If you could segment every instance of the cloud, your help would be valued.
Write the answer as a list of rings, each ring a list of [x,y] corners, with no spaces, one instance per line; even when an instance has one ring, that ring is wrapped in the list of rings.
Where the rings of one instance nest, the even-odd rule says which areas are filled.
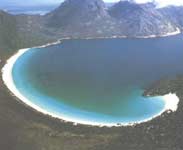
[[[135,2],[140,3],[144,3],[151,2],[155,1],[157,3],[158,7],[163,7],[171,5],[179,6],[183,6],[183,0],[134,0]],[[121,0],[105,0],[103,1],[110,2],[117,2]]]
[[[181,0],[156,0],[158,4],[159,7],[162,7],[170,5],[180,6],[183,5],[183,1]]]

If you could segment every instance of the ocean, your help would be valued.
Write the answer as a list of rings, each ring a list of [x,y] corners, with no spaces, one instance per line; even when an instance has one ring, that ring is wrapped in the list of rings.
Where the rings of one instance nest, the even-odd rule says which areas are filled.
[[[59,6],[59,4],[50,4],[48,5],[42,5],[24,6],[14,5],[0,6],[0,9],[2,9],[8,12],[9,13],[17,15],[20,14],[26,14],[33,15],[37,14],[44,15],[49,12],[53,10]]]

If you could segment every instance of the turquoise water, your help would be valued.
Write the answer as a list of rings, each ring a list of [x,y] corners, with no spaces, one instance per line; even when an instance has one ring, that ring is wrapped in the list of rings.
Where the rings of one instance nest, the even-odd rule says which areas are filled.
[[[21,56],[16,62],[13,68],[13,79],[18,90],[33,103],[46,110],[54,114],[85,121],[101,123],[110,123],[114,124],[121,123],[132,123],[142,121],[150,118],[161,112],[163,109],[165,104],[161,97],[156,97],[146,98],[142,96],[144,87],[162,78],[172,78],[179,74],[183,73],[183,58],[183,39],[182,35],[179,35],[170,37],[151,39],[103,39],[81,40],[64,40],[61,44],[50,46],[43,48],[32,48]]]

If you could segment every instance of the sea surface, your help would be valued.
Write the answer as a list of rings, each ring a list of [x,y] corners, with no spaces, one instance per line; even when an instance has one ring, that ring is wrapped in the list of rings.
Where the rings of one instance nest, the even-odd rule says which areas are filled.
[[[45,15],[47,13],[48,13],[53,10],[59,6],[59,4],[55,4],[43,5],[36,5],[28,6],[30,5],[26,6],[25,4],[25,6],[10,4],[11,5],[0,6],[0,9],[2,9],[8,12],[9,13],[17,15],[20,14],[27,14],[32,15],[36,14]]]
[[[127,124],[147,120],[155,116],[163,110],[166,105],[161,96],[157,97],[143,97],[144,88],[156,81],[165,78],[174,78],[178,75],[183,73],[183,34],[169,37],[146,39],[92,39],[88,40],[84,39],[67,40],[63,40],[60,44],[49,46],[42,48],[32,48],[22,55],[16,62],[12,71],[14,83],[20,92],[33,103],[41,108],[58,115],[67,117],[88,122],[95,122],[103,124],[107,123],[118,124],[118,123]]]

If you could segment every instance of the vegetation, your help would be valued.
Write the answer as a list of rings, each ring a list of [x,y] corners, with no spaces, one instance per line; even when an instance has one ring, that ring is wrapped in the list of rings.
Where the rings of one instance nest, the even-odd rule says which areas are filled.
[[[48,117],[38,113],[18,102],[15,99],[8,91],[0,78],[0,147],[4,150],[82,150],[182,150],[183,148],[182,140],[183,130],[183,118],[182,120],[183,112],[183,77],[180,76],[175,79],[164,79],[159,81],[151,86],[146,88],[144,95],[160,95],[172,92],[177,93],[180,99],[180,103],[177,112],[169,114],[165,113],[161,116],[149,122],[131,127],[107,128],[92,127],[79,125],[75,126],[70,123],[64,123],[59,120]],[[56,28],[47,22],[55,15],[52,14],[42,17],[38,15],[32,16],[21,15],[15,16],[6,13],[0,10],[0,57],[1,61],[0,66],[2,68],[7,58],[18,49],[21,48],[34,46],[53,41],[59,38],[75,35],[75,37],[80,36],[97,36],[106,34],[111,36],[111,33],[114,32],[113,28],[121,29],[121,24],[119,28],[114,25],[105,27],[100,19],[95,23],[101,24],[95,28],[88,30],[96,24],[90,25],[90,24],[83,29],[83,26],[72,27],[72,31],[68,24],[59,24],[62,25]],[[62,17],[69,19],[67,14],[71,12],[69,11]],[[67,2],[72,1],[77,1],[75,0],[67,0]],[[88,21],[86,21],[84,25],[87,25]],[[64,20],[60,20],[59,21],[64,22]],[[104,20],[108,22],[108,19]],[[137,21],[136,23],[141,23]],[[139,31],[138,29],[134,31]]]

